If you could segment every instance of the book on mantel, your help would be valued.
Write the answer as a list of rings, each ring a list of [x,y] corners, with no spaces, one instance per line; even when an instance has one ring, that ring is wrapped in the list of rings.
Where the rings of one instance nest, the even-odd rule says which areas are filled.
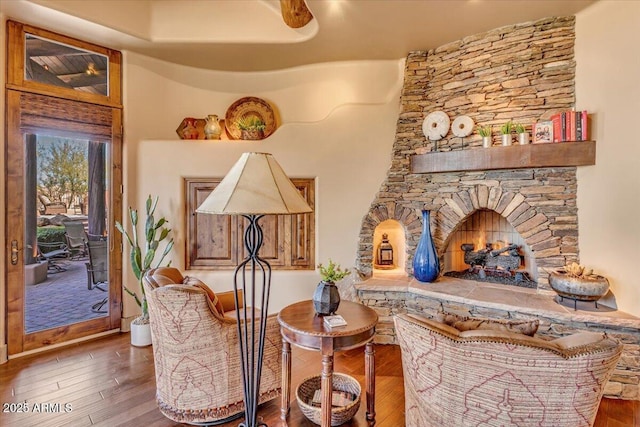
[[[347,325],[347,323],[344,318],[340,315],[333,315],[329,316],[325,316],[324,319],[324,323],[330,328],[343,326]]]

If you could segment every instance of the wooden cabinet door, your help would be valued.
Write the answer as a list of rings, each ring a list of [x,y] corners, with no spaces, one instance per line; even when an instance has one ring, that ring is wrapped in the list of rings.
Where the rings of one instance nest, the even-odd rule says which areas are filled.
[[[226,269],[235,268],[247,255],[243,239],[248,220],[239,216],[200,214],[195,212],[198,207],[223,179],[221,178],[185,178],[185,189],[187,228],[186,257],[186,269]],[[265,260],[275,269],[314,269],[314,245],[315,221],[313,213],[293,215],[266,215],[258,220],[263,232],[263,243],[258,254]],[[309,204],[313,209],[315,180],[311,178],[291,179]]]
[[[210,179],[186,180],[187,227],[188,231],[186,258],[186,269],[199,268],[214,266],[223,267],[235,267],[238,263],[237,242],[238,220],[237,216],[201,214],[195,211],[219,183],[222,178],[214,178]]]
[[[286,265],[285,249],[286,245],[285,240],[285,233],[286,229],[285,224],[286,215],[265,215],[257,221],[263,232],[263,242],[259,252],[259,256],[266,261],[273,267],[282,267]],[[247,219],[243,219],[241,230],[239,232],[240,241],[239,246],[242,250],[242,259],[246,258],[248,253],[242,240],[244,233],[245,227],[247,227],[249,222]]]
[[[290,223],[288,229],[290,236],[287,240],[290,252],[288,257],[290,265],[294,268],[311,269],[315,269],[315,212],[305,214],[297,214],[288,216]],[[311,208],[315,210],[315,181],[312,179],[291,179]]]

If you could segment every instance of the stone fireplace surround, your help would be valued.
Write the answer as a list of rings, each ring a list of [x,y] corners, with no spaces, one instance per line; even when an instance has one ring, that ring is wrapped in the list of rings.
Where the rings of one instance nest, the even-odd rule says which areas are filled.
[[[400,312],[414,312],[430,317],[440,310],[496,318],[540,318],[539,334],[553,338],[584,330],[604,331],[625,343],[623,355],[604,393],[610,397],[640,400],[640,319],[615,310],[595,311],[581,302],[577,312],[556,303],[548,283],[548,271],[579,259],[576,167],[568,166],[490,170],[466,170],[438,173],[414,173],[411,158],[435,150],[435,144],[426,140],[421,129],[423,118],[432,111],[443,110],[453,119],[462,114],[472,117],[476,124],[498,126],[511,119],[528,125],[575,106],[573,45],[575,17],[560,17],[504,27],[460,40],[430,51],[411,52],[407,58],[400,112],[389,172],[362,223],[356,261],[362,282],[355,285],[356,298],[377,310],[380,316],[376,339],[380,343],[395,343],[392,316]],[[421,231],[421,209],[432,210],[431,228],[438,253],[442,256],[454,232],[473,213],[482,209],[492,210],[506,218],[532,250],[537,269],[537,290],[531,290],[441,277],[434,284],[423,284],[412,278],[412,259]],[[374,245],[373,238],[376,226],[386,220],[397,220],[405,235],[404,259],[401,274],[377,273],[373,270]],[[437,144],[437,151],[482,150],[480,138],[474,135],[462,140],[449,134]]]

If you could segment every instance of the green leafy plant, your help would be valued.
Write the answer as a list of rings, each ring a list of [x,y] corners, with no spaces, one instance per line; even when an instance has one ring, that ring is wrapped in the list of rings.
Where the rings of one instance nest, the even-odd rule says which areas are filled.
[[[339,264],[335,264],[330,258],[328,264],[326,267],[322,264],[318,264],[318,268],[323,282],[334,283],[342,279],[351,273],[347,268],[343,270]]]
[[[511,121],[509,121],[507,122],[501,126],[500,130],[501,134],[506,135],[510,135],[514,128],[514,123]]]
[[[238,119],[235,123],[238,129],[248,131],[265,131],[266,125],[263,120],[256,116],[251,115],[249,116],[244,116]]]
[[[517,134],[521,134],[526,133],[526,129],[524,125],[520,123],[515,123],[513,126],[514,129]]]
[[[37,227],[37,241],[44,243],[66,243],[65,232],[65,228],[62,226],[49,226],[45,227]]]
[[[167,239],[171,230],[163,226],[169,222],[163,217],[156,221],[154,215],[158,200],[157,196],[154,201],[150,194],[146,202],[146,219],[144,227],[144,248],[140,248],[141,240],[138,235],[138,229],[139,219],[137,210],[129,207],[129,215],[132,227],[131,234],[125,230],[123,226],[120,222],[116,222],[116,227],[126,238],[130,246],[130,261],[132,270],[138,281],[140,291],[140,295],[125,286],[125,291],[135,299],[142,312],[141,316],[143,323],[147,321],[149,316],[147,302],[142,281],[143,276],[149,269],[159,267],[172,249],[174,242],[172,238],[165,242],[165,246],[158,261],[152,266],[157,254],[159,254],[160,243]]]
[[[478,125],[477,127],[477,131],[480,136],[483,137],[490,137],[491,135],[492,130],[490,125],[482,126]]]

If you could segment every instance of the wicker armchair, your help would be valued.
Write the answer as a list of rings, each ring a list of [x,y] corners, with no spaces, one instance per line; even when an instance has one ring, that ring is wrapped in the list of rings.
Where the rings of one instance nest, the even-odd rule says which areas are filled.
[[[495,426],[578,427],[593,425],[604,388],[621,355],[622,345],[603,334],[584,332],[550,341],[511,332],[483,330],[470,330],[462,332],[445,324],[411,315],[399,315],[394,319],[397,337],[401,347],[405,387],[406,426],[439,427]]]
[[[234,306],[233,292],[214,294],[197,279],[183,277],[178,269],[165,267],[149,271],[143,279],[150,315],[157,391],[156,398],[161,412],[170,419],[183,423],[218,423],[242,416],[244,410],[242,378]],[[281,335],[276,315],[268,316],[259,402],[262,403],[281,395]]]

